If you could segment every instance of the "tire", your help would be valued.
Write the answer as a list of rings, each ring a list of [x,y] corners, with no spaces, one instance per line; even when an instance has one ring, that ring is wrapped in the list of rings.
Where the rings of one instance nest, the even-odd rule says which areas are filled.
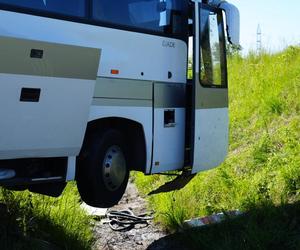
[[[118,130],[113,129],[109,129],[102,133],[90,135],[84,146],[85,148],[81,153],[77,162],[77,166],[76,177],[78,190],[81,196],[82,200],[91,206],[105,208],[110,207],[117,204],[124,194],[128,182],[129,174],[128,161],[124,139],[122,135]]]

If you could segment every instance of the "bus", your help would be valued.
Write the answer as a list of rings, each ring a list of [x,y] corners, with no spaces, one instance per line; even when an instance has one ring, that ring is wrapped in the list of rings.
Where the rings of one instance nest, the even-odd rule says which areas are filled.
[[[228,91],[226,57],[226,43],[239,44],[239,10],[233,5],[221,0],[71,0],[0,0],[0,185],[13,190],[25,190],[51,196],[58,197],[64,189],[67,182],[75,179],[82,200],[95,207],[109,207],[118,203],[124,193],[131,169],[148,175],[172,171],[187,171],[192,175],[218,166],[226,157],[228,145]],[[188,75],[189,63],[193,68]]]

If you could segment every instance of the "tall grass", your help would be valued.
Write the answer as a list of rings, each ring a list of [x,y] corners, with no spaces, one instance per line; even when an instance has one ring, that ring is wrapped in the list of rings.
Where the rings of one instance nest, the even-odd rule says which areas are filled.
[[[198,174],[185,189],[167,194],[161,194],[149,198],[150,204],[156,212],[157,218],[167,228],[172,230],[178,228],[184,220],[193,217],[202,216],[226,210],[238,209],[246,211],[262,204],[269,204],[275,206],[300,201],[300,81],[300,47],[290,47],[281,53],[272,55],[265,53],[260,55],[250,54],[246,59],[236,55],[230,58],[228,63],[229,73],[230,119],[230,151],[227,159],[219,168]],[[166,177],[137,175],[136,182],[142,193],[147,193],[166,181]]]
[[[93,237],[89,218],[80,207],[79,198],[75,185],[71,182],[66,188],[63,194],[60,198],[52,198],[41,195],[31,193],[27,191],[23,192],[14,192],[4,189],[0,189],[0,249],[79,249],[90,249]]]
[[[296,250],[300,249],[300,230],[299,226],[300,220],[300,203],[295,203],[276,207],[268,205],[264,205],[255,207],[249,212],[237,218],[232,218],[221,223],[200,228],[189,229],[183,232],[170,235],[162,240],[156,242],[157,247],[164,242],[172,242],[171,245],[184,246],[184,249],[207,250],[288,250]]]

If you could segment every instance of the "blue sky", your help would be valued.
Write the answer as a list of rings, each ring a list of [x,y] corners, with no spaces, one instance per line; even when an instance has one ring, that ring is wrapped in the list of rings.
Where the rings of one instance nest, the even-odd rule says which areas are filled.
[[[282,49],[289,45],[300,44],[300,0],[287,0],[283,1],[277,0],[229,0],[227,1],[235,5],[239,8],[241,17],[241,44],[244,49],[244,54],[251,49],[256,50],[256,34],[258,25],[259,23],[262,31],[262,42],[263,48],[272,51],[277,51]]]

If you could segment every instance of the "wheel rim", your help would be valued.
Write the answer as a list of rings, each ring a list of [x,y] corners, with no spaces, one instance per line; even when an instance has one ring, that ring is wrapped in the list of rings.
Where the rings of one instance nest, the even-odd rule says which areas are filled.
[[[111,191],[115,191],[116,190],[121,186],[125,179],[127,170],[126,165],[126,161],[123,153],[120,147],[119,147],[115,145],[111,147],[106,151],[106,152],[103,163],[103,175],[104,183],[107,189]]]

